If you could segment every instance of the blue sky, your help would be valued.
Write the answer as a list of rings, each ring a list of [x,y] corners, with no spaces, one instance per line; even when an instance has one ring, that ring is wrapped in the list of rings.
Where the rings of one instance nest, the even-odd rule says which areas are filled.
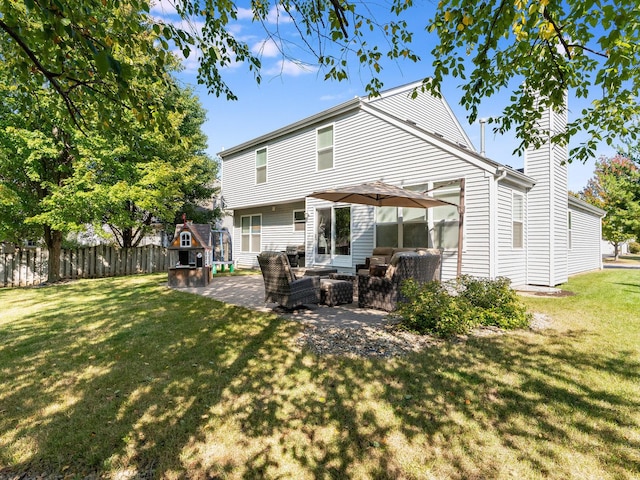
[[[268,40],[263,26],[251,22],[250,11],[242,8],[242,2],[238,2],[239,8],[238,20],[229,25],[235,36],[250,45],[253,51],[262,53],[262,83],[257,84],[252,73],[242,64],[223,69],[223,78],[239,100],[233,101],[207,94],[206,88],[196,85],[197,57],[184,60],[185,70],[178,75],[180,81],[193,87],[208,113],[203,132],[208,136],[209,152],[212,156],[220,151],[314,114],[365,93],[365,87],[370,75],[368,71],[360,71],[354,62],[348,81],[324,81],[324,71],[319,71],[316,66],[299,64],[283,58],[273,42]],[[434,41],[424,30],[436,7],[430,1],[421,6],[412,8],[411,22],[415,34],[413,47],[422,59],[419,63],[408,62],[388,63],[378,76],[384,83],[384,88],[390,88],[419,80],[432,74],[430,51]],[[485,139],[486,153],[489,158],[516,168],[523,167],[522,158],[512,156],[512,152],[519,143],[513,136],[495,136],[487,124]],[[461,93],[459,88],[460,80],[452,78],[443,85],[442,93],[477,149],[480,149],[480,124],[469,125],[465,112],[459,104]],[[569,165],[569,190],[579,191],[593,174],[595,158],[585,164],[575,163]],[[511,91],[506,90],[486,101],[479,112],[481,117],[498,116],[505,104]],[[287,44],[292,58],[304,58],[304,53],[296,46],[293,25],[283,21],[281,15],[278,26],[281,37],[292,42]],[[167,0],[162,0],[151,13],[168,21],[177,20]],[[569,115],[582,108],[569,94]],[[616,152],[603,146],[597,155],[611,156]],[[268,28],[274,28],[277,14],[273,9]],[[580,139],[575,139],[572,145],[577,145]]]

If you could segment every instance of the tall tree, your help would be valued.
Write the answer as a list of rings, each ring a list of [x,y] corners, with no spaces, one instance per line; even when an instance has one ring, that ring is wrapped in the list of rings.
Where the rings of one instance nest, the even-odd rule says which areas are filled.
[[[594,175],[579,196],[586,201],[606,211],[602,226],[603,237],[613,245],[615,258],[617,261],[619,255],[620,245],[624,242],[640,235],[640,171],[634,162],[623,156],[618,155],[612,158],[601,158],[596,164]]]
[[[56,203],[55,199],[60,197],[73,173],[73,165],[77,158],[72,136],[69,132],[62,129],[57,125],[58,98],[42,95],[38,108],[27,113],[22,110],[22,93],[0,81],[0,102],[4,113],[0,130],[0,234],[3,240],[9,240],[19,244],[24,240],[43,238],[49,251],[49,281],[58,280],[60,251],[64,235],[78,222],[91,219],[81,210],[72,209],[66,202]]]
[[[640,47],[640,5],[634,0],[484,0],[441,0],[427,26],[429,33],[411,31],[407,19],[414,15],[412,0],[391,0],[384,6],[344,0],[278,0],[249,3],[253,20],[266,26],[273,6],[283,20],[294,20],[299,38],[290,40],[281,35],[279,28],[266,32],[286,56],[292,43],[303,45],[326,70],[326,78],[346,79],[355,64],[369,69],[368,91],[374,94],[383,86],[379,78],[385,59],[421,61],[411,42],[424,42],[425,34],[438,36],[432,53],[432,68],[425,70],[424,88],[437,92],[444,80],[455,76],[463,82],[462,104],[470,110],[469,120],[475,120],[480,103],[503,89],[513,88],[510,102],[500,117],[491,119],[500,133],[514,128],[522,143],[519,149],[541,140],[538,129],[532,128],[546,106],[561,109],[567,88],[580,97],[591,99],[591,105],[580,112],[565,132],[548,132],[556,143],[566,143],[577,131],[586,131],[589,139],[571,151],[571,158],[583,160],[594,154],[599,141],[613,143],[620,134],[634,141],[640,129],[637,100],[640,89]],[[0,2],[0,38],[11,50],[4,58],[21,88],[31,90],[34,85],[47,84],[62,96],[72,118],[81,118],[84,102],[107,98],[144,113],[152,113],[151,100],[129,84],[134,77],[162,72],[175,45],[187,56],[198,53],[200,61],[199,81],[209,87],[209,92],[236,98],[222,77],[223,68],[233,62],[245,62],[260,82],[260,61],[247,44],[234,36],[229,24],[238,17],[238,7],[231,1],[174,0],[170,2],[184,22],[175,24],[154,20],[149,14],[149,0],[25,0],[24,2]],[[120,52],[157,51],[153,63],[142,66],[122,60]],[[113,113],[98,102],[95,111],[108,119]],[[541,92],[543,104],[532,99],[531,91]],[[377,21],[377,9],[385,10],[385,21]],[[151,25],[150,34],[144,37],[145,25]]]
[[[168,117],[162,129],[140,124],[123,132],[117,130],[99,139],[87,139],[81,143],[81,151],[93,161],[86,167],[94,176],[91,187],[86,193],[95,209],[95,222],[107,224],[121,247],[136,247],[151,229],[152,224],[174,224],[174,220],[182,211],[193,210],[193,206],[206,202],[210,205],[212,197],[215,192],[214,183],[217,173],[217,165],[206,153],[206,138],[201,127],[205,120],[205,112],[198,100],[190,90],[172,89],[163,95],[164,114]],[[176,134],[166,136],[167,125],[171,125]],[[210,211],[212,217],[221,213]]]
[[[190,91],[181,91],[177,86],[167,88],[169,63],[161,81],[157,76],[131,78],[129,86],[155,99],[154,117],[163,118],[162,122],[140,122],[133,109],[125,109],[118,114],[120,121],[117,127],[104,128],[101,117],[88,115],[83,118],[83,129],[68,119],[68,106],[56,90],[46,84],[28,91],[19,87],[10,73],[9,64],[0,62],[0,227],[2,238],[18,242],[28,238],[44,238],[49,252],[49,282],[58,280],[61,243],[67,232],[82,229],[87,223],[108,221],[123,232],[121,243],[127,247],[136,243],[153,218],[172,219],[182,203],[210,197],[212,190],[211,185],[216,172],[215,165],[204,153],[206,139],[200,129],[204,120],[204,111]],[[140,64],[144,64],[146,57],[142,53],[135,59]],[[0,57],[5,57],[4,44],[0,41]]]

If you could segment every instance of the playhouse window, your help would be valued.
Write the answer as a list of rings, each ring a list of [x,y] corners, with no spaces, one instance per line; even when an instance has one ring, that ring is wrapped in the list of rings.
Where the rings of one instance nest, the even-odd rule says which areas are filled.
[[[183,247],[191,247],[191,233],[189,232],[182,232],[180,235],[180,246]]]

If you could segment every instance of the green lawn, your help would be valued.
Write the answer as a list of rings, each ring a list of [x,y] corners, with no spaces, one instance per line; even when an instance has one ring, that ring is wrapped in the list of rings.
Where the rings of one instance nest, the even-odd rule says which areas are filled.
[[[523,297],[531,310],[548,314],[552,319],[551,328],[441,343],[415,355],[381,360],[316,356],[296,345],[299,324],[165,288],[166,276],[160,275],[81,281],[42,288],[0,289],[0,474],[62,474],[74,479],[96,474],[108,478],[265,478],[568,479],[640,479],[640,270],[608,270],[576,277],[563,287],[577,295],[559,298]]]

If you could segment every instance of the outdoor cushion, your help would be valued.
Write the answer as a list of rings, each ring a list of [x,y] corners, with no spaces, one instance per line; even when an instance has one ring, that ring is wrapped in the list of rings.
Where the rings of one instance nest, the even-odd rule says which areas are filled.
[[[358,306],[365,308],[374,308],[389,311],[395,310],[398,302],[403,300],[401,289],[403,282],[410,278],[420,283],[427,282],[440,279],[441,260],[442,254],[438,249],[434,251],[438,253],[397,252],[392,258],[384,277],[377,277],[369,275],[358,275]]]
[[[265,290],[265,303],[276,303],[287,309],[291,309],[306,304],[320,303],[320,278],[316,276],[307,276],[297,279],[292,271],[286,254],[282,252],[266,251],[257,256],[264,282]]]

